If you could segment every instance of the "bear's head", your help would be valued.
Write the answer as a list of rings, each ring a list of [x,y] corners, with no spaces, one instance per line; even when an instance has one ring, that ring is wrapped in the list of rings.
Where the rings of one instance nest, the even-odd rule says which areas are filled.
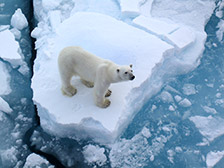
[[[119,75],[120,79],[124,80],[122,81],[130,80],[134,80],[135,76],[133,74],[132,65],[128,65],[130,66],[120,66],[117,70],[117,74]]]

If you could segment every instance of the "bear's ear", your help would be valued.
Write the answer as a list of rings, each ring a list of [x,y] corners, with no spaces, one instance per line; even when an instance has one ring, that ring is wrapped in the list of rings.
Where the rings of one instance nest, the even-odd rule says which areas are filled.
[[[133,66],[131,63],[130,65],[129,65],[131,69]]]
[[[117,73],[121,70],[117,69]]]

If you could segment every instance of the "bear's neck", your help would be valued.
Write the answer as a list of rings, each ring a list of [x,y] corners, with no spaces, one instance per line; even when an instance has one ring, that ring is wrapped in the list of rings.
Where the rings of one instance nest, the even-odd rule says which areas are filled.
[[[117,65],[113,65],[115,66],[111,66],[108,70],[108,74],[107,72],[108,76],[108,78],[107,78],[109,83],[115,83],[123,81],[122,80],[118,74],[117,76],[117,71],[115,70],[119,67]]]

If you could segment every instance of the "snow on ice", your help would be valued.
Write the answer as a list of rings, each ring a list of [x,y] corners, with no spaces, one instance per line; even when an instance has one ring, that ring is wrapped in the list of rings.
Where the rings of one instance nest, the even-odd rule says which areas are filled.
[[[76,1],[79,6],[75,5],[72,11],[69,7],[67,14],[63,13],[65,8],[61,9],[57,6],[61,1],[50,4],[46,1],[35,0],[35,13],[39,23],[37,28],[32,32],[32,36],[36,38],[37,57],[35,61],[34,70],[34,75],[32,79],[32,88],[34,92],[33,100],[37,106],[42,128],[49,132],[64,137],[86,138],[91,136],[96,142],[107,143],[112,142],[118,137],[131,121],[137,111],[141,108],[145,101],[158,91],[167,77],[181,73],[185,73],[194,68],[199,64],[199,59],[204,49],[204,44],[206,37],[204,30],[204,26],[214,7],[214,3],[207,1],[194,1],[179,2],[168,0],[164,4],[161,0],[154,3],[137,0],[130,1],[120,0],[121,11],[116,7],[110,5],[113,1],[106,1],[100,6],[97,2],[94,11],[87,2]],[[92,90],[83,86],[78,78],[73,78],[72,83],[76,85],[79,93],[71,98],[66,97],[61,94],[60,87],[60,80],[58,72],[57,61],[58,54],[62,48],[71,45],[77,45],[94,54],[113,61],[118,64],[133,64],[136,78],[133,82],[115,84],[111,86],[112,94],[110,98],[112,103],[110,107],[106,109],[101,109],[95,106],[93,101]],[[191,102],[187,98],[179,102],[182,106],[187,107],[191,106]],[[184,7],[193,2],[195,4],[189,7],[193,13],[186,12]],[[107,9],[115,11],[111,14],[105,10],[105,6],[111,6]],[[124,14],[121,19],[118,17],[120,12]],[[179,12],[172,17],[175,10]],[[134,17],[133,21],[127,20]],[[173,6],[168,10],[167,6]],[[63,19],[65,15],[69,17]],[[178,14],[182,15],[180,19]],[[56,13],[56,17],[52,17]]]

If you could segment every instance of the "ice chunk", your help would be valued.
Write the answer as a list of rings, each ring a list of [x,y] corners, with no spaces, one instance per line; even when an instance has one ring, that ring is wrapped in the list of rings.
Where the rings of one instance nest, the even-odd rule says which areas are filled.
[[[1,85],[0,90],[0,95],[6,95],[10,93],[11,92],[10,83],[9,84],[10,80],[10,76],[5,66],[1,61],[0,64],[0,80],[1,78],[0,83],[0,87]]]
[[[151,13],[152,17],[166,18],[167,19],[171,20],[176,23],[180,23],[183,25],[187,25],[198,31],[203,31],[204,29],[204,25],[207,23],[208,19],[211,15],[215,7],[215,1],[193,1],[189,0],[185,1],[162,0],[158,0],[160,1],[154,1],[152,6]]]
[[[224,26],[224,20],[220,20],[220,21],[217,26],[218,30],[217,29],[216,35],[219,41],[222,41],[223,40]]]
[[[19,40],[21,37],[21,31],[20,31],[16,28],[14,28],[10,30],[14,35],[17,40]]]
[[[1,54],[0,52],[0,57],[6,60],[11,60],[15,61],[16,60],[20,60],[21,58],[20,54],[18,53],[19,47],[19,45],[17,41],[15,41],[15,38],[13,34],[10,30],[7,29],[1,32],[0,33],[0,48]]]
[[[98,165],[98,166],[102,166],[106,163],[107,159],[106,155],[104,154],[105,150],[104,148],[100,148],[97,144],[96,146],[90,144],[90,145],[85,146],[83,149],[83,154],[86,160],[89,164],[94,164],[94,163]]]
[[[42,5],[46,11],[52,10],[58,8],[56,7],[60,7],[59,6],[62,1],[63,0],[42,0]]]
[[[178,95],[177,95],[173,98],[175,98],[176,102],[179,102],[183,99]]]
[[[224,151],[211,151],[207,154],[206,159],[206,164],[208,168],[211,168],[215,166],[224,156]]]
[[[28,25],[28,24],[27,20],[25,16],[22,12],[20,8],[18,8],[13,15],[11,19],[11,24],[13,27],[19,29],[17,30],[21,30],[27,27]]]
[[[11,113],[12,111],[12,110],[8,104],[4,99],[0,97],[0,111],[6,112],[7,113]]]
[[[6,29],[6,30],[0,32],[0,52],[1,50],[0,57],[3,59],[11,63],[14,68],[15,68],[19,67],[19,71],[23,74],[27,74],[29,70],[26,63],[23,60],[21,50],[19,46],[19,44],[15,39],[15,38],[13,34],[10,30]]]
[[[134,103],[136,107],[129,108],[132,101],[135,102],[133,98],[135,94],[134,88],[138,88],[146,79],[150,77],[153,68],[162,60],[164,52],[173,48],[173,47],[154,36],[115,19],[109,16],[95,13],[82,13],[80,12],[67,19],[59,26],[55,36],[47,38],[44,47],[39,49],[35,65],[35,71],[32,80],[32,87],[34,91],[34,100],[37,105],[39,114],[41,118],[41,124],[44,129],[62,136],[70,136],[75,135],[82,138],[88,136],[92,137],[96,140],[101,141],[113,141],[123,130],[130,121],[134,113],[134,109],[138,107],[139,104]],[[136,78],[133,82],[125,83],[120,83],[111,85],[111,89],[113,93],[110,98],[112,103],[110,107],[106,109],[101,109],[95,106],[92,94],[92,89],[89,89],[82,85],[79,79],[75,78],[71,82],[77,86],[78,94],[70,98],[66,97],[61,94],[60,87],[60,78],[58,73],[57,60],[57,56],[60,50],[65,47],[71,45],[76,45],[81,46],[88,51],[99,56],[113,61],[118,64],[133,64]],[[74,27],[69,25],[80,25]]]
[[[224,134],[224,119],[219,117],[214,117],[210,116],[206,117],[202,116],[192,116],[194,117],[190,117],[190,119],[195,125],[199,130],[200,133],[204,136],[210,141],[212,141],[216,138]]]
[[[217,111],[215,109],[208,106],[202,106],[203,109],[208,113],[213,114],[217,114]]]
[[[11,165],[14,165],[14,163],[18,162],[18,158],[15,156],[17,155],[19,151],[13,146],[5,150],[0,150],[0,154],[1,162],[4,164],[2,165],[7,165],[11,167],[14,167]]]
[[[35,168],[33,167],[38,168],[44,167],[49,168],[54,168],[54,166],[50,164],[47,160],[40,156],[34,153],[33,153],[29,155],[26,160],[25,164],[23,168]]]
[[[183,89],[183,93],[186,95],[191,95],[196,94],[196,92],[195,85],[193,84],[184,84],[183,88],[181,89]]]
[[[185,98],[179,102],[179,105],[183,107],[189,107],[193,104],[186,98]]]
[[[137,25],[140,26],[157,35],[166,40],[177,47],[179,49],[184,49],[195,41],[195,35],[193,30],[191,30],[191,28],[185,26],[185,27],[175,24],[171,22],[159,20],[155,18],[143,16],[144,15],[141,15],[136,18],[132,21]]]
[[[164,103],[169,103],[173,102],[173,98],[171,94],[169,92],[165,91],[163,91],[160,96],[159,96]]]
[[[123,14],[123,15],[127,16],[131,16],[133,17],[140,14],[140,5],[143,0],[120,0],[121,11]]]

